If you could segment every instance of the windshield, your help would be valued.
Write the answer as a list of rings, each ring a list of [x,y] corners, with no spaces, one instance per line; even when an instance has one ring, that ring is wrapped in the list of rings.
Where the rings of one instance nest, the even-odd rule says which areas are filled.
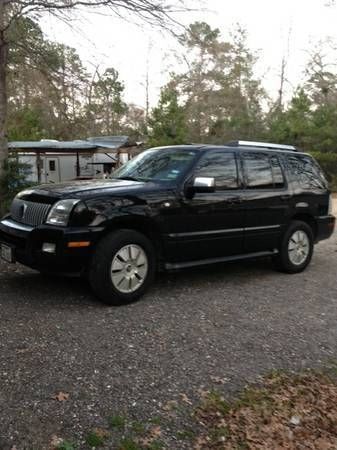
[[[112,178],[127,179],[132,179],[142,181],[171,181],[177,179],[189,166],[196,155],[195,151],[176,149],[151,149],[142,153],[121,167],[112,174]]]

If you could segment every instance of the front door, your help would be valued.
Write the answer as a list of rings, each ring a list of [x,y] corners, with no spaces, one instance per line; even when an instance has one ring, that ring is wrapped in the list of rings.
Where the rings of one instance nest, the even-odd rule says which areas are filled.
[[[238,166],[235,154],[224,150],[211,150],[203,155],[193,173],[193,179],[197,177],[215,177],[215,193],[196,193],[189,199],[181,193],[180,208],[181,214],[177,214],[170,219],[175,221],[175,225],[170,234],[170,238],[171,256],[170,260],[176,262],[191,261],[218,258],[243,253],[244,221],[244,207],[242,186],[238,174]]]
[[[59,159],[56,157],[50,158],[52,157],[47,157],[45,161],[45,171],[46,183],[57,183],[61,181],[60,178],[60,172]]]

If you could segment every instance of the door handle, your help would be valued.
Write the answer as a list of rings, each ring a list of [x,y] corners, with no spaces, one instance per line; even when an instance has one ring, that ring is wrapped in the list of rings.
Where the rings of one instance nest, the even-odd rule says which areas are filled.
[[[283,195],[281,197],[282,200],[289,200],[291,197],[291,195],[287,194]]]

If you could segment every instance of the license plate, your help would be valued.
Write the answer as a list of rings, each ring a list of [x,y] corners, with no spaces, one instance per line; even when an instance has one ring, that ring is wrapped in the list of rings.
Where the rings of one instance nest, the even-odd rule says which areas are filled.
[[[11,247],[4,244],[0,244],[0,257],[5,261],[9,263],[14,263],[14,257],[13,250]]]

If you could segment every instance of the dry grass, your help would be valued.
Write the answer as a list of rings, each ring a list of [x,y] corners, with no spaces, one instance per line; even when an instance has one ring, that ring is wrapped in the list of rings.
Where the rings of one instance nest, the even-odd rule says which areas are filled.
[[[337,450],[337,374],[321,374],[309,372],[299,375],[273,374],[265,379],[262,386],[258,388],[246,388],[237,401],[229,405],[219,394],[209,393],[205,396],[200,407],[196,411],[196,415],[204,430],[195,442],[194,449],[218,449],[233,450],[237,449],[272,450],[280,449],[297,450],[304,449],[327,450]]]

